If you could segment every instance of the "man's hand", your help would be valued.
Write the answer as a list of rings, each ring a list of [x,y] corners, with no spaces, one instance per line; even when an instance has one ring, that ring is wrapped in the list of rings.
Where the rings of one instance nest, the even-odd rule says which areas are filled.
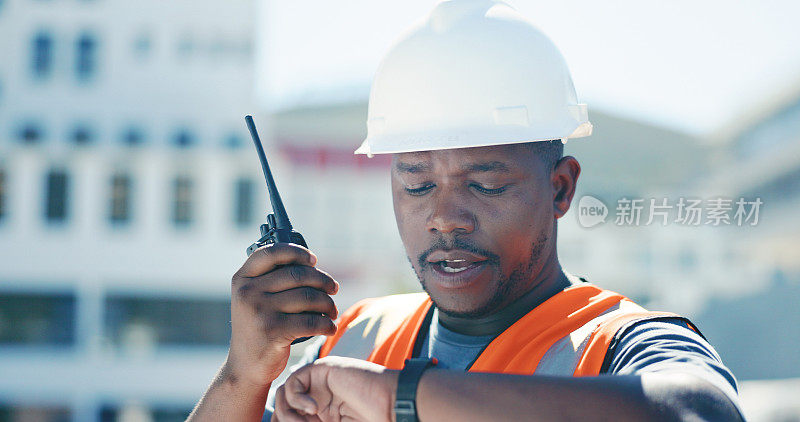
[[[305,421],[340,421],[387,422],[392,421],[392,411],[396,390],[399,371],[389,370],[382,366],[362,360],[339,357],[326,357],[295,371],[276,392],[276,405],[272,420],[296,422]]]
[[[269,385],[284,369],[288,360],[291,342],[300,337],[318,335],[333,335],[337,329],[333,320],[337,318],[339,312],[330,296],[337,293],[339,285],[328,274],[314,267],[317,261],[316,256],[305,248],[294,244],[280,243],[263,247],[253,252],[233,277],[231,285],[231,312],[232,334],[229,353],[223,372],[237,380],[260,386]]]
[[[294,244],[280,243],[260,248],[252,253],[232,278],[231,291],[231,312],[232,334],[228,358],[205,394],[189,417],[189,421],[245,420],[250,421],[262,420],[269,387],[287,365],[292,340],[300,337],[335,333],[337,327],[333,321],[338,315],[338,311],[330,296],[337,292],[339,285],[326,273],[315,268],[317,257],[307,249]]]

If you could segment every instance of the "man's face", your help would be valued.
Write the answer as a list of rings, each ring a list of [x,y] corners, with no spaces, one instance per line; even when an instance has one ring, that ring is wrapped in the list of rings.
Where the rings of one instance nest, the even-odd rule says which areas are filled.
[[[495,146],[394,154],[392,168],[392,189],[395,213],[399,231],[409,259],[422,285],[440,310],[452,315],[476,317],[492,314],[531,289],[545,261],[555,256],[554,188],[549,169],[525,144]]]

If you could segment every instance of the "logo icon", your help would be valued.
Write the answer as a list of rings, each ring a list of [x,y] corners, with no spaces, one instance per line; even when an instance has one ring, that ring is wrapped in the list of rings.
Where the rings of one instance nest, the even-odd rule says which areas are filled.
[[[589,228],[605,222],[606,218],[608,215],[608,208],[603,202],[596,198],[586,194],[585,196],[581,197],[578,203],[578,221],[580,225],[586,228]]]

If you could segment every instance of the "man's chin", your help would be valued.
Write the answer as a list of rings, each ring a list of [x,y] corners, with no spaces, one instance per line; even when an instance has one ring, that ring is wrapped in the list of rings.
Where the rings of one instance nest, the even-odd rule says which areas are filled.
[[[426,291],[436,307],[440,312],[452,317],[463,318],[481,318],[492,314],[496,312],[497,304],[491,301],[474,302],[470,301],[466,298],[452,295],[432,293],[423,283],[423,289]]]

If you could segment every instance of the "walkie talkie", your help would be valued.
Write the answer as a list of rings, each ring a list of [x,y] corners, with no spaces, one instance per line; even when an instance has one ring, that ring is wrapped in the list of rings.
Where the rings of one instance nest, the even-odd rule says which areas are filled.
[[[260,226],[260,230],[261,238],[247,248],[247,256],[257,249],[265,245],[281,242],[294,243],[306,247],[308,247],[302,235],[294,230],[291,224],[277,189],[273,178],[259,137],[252,116],[246,115],[245,120],[256,148],[259,157],[266,182],[273,213],[268,214],[267,219],[267,223]]]
[[[245,120],[256,148],[265,178],[269,195],[271,205],[273,212],[267,215],[267,223],[260,226],[260,231],[261,237],[254,243],[247,248],[246,253],[249,256],[257,249],[263,246],[281,242],[292,243],[307,247],[307,245],[302,235],[294,230],[291,224],[277,189],[266,158],[261,141],[258,135],[252,116],[246,115]],[[302,337],[294,340],[291,344],[296,344],[308,340],[313,337]]]

